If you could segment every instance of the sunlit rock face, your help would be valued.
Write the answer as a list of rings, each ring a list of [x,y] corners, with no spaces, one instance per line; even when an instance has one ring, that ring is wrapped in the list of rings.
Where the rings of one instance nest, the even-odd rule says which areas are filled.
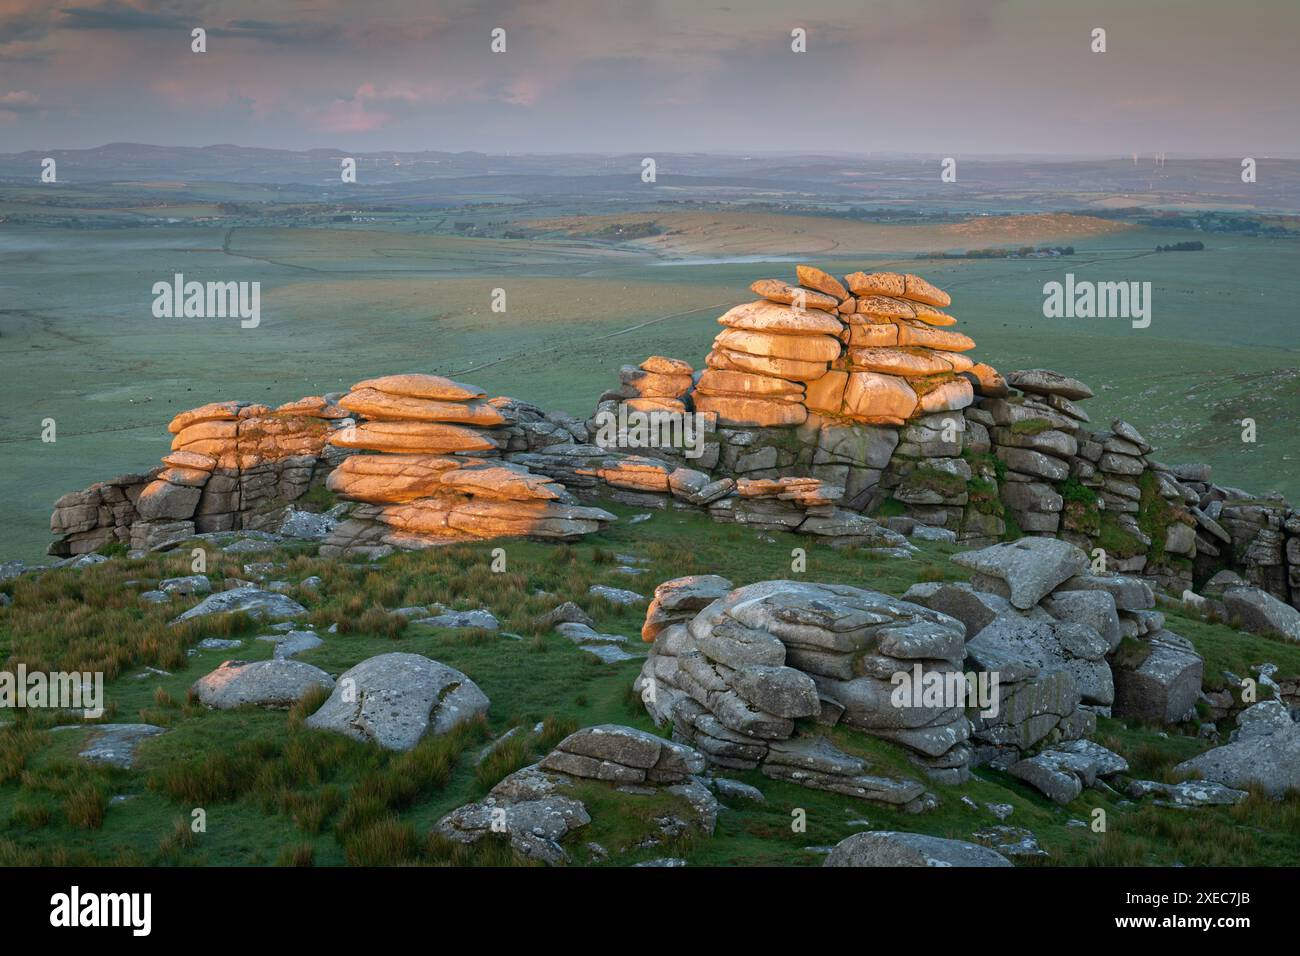
[[[140,551],[170,546],[196,534],[246,529],[275,530],[283,518],[285,506],[322,482],[339,457],[328,441],[332,433],[350,423],[346,412],[324,397],[311,396],[274,408],[261,404],[233,401],[215,402],[178,414],[167,427],[172,435],[171,450],[162,460],[162,466],[143,474],[121,476],[59,498],[51,518],[51,530],[60,537],[48,550],[55,555],[81,555],[118,541]]]
[[[715,413],[720,426],[777,427],[803,424],[811,413],[867,424],[900,426],[922,414],[963,409],[972,402],[977,388],[1006,388],[997,373],[963,355],[976,345],[968,336],[944,329],[957,321],[942,310],[951,304],[951,296],[915,275],[856,272],[840,280],[813,266],[799,265],[795,285],[772,279],[759,280],[750,287],[761,299],[735,307],[717,319],[726,329],[717,336],[692,396],[696,410]]]
[[[579,504],[557,480],[530,472],[525,464],[500,460],[502,449],[508,448],[516,415],[508,399],[487,400],[481,390],[434,375],[402,374],[359,382],[338,404],[366,420],[332,434],[331,445],[359,452],[345,459],[327,480],[327,487],[342,499],[361,502],[327,539],[321,554],[379,553],[396,548],[421,548],[449,542],[504,537],[574,538],[599,530],[615,518],[604,510]]]

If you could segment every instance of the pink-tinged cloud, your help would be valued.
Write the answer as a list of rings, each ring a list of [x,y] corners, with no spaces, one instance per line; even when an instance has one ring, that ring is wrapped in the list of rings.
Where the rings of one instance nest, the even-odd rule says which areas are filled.
[[[501,100],[506,103],[517,106],[533,106],[541,96],[541,84],[531,78],[521,78],[507,85]]]
[[[364,96],[362,87],[351,99],[336,99],[322,110],[314,111],[311,115],[312,124],[318,129],[328,132],[344,134],[369,132],[381,128],[392,120],[392,115],[381,111],[373,111],[367,106],[371,98]]]
[[[27,109],[34,108],[39,101],[38,97],[28,91],[11,91],[0,95],[0,109],[8,110]]]

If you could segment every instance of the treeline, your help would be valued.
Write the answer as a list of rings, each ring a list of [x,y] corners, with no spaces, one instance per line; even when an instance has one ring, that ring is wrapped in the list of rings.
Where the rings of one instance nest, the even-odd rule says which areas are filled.
[[[1027,246],[1016,248],[987,248],[967,250],[962,252],[936,252],[919,254],[916,258],[929,259],[990,259],[1065,256],[1073,255],[1075,251],[1074,246],[1042,247],[1033,247]]]
[[[1203,242],[1199,241],[1185,241],[1164,245],[1159,245],[1155,247],[1155,252],[1186,251],[1201,251],[1205,248]]]

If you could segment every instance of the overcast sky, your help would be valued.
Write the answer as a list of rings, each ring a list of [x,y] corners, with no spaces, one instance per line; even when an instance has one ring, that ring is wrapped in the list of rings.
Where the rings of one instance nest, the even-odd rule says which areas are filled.
[[[118,141],[197,146],[218,143],[290,148],[486,150],[492,152],[871,151],[991,154],[1126,155],[1133,151],[1243,156],[1300,155],[1300,0],[1091,0],[1087,4],[1061,0],[603,0],[349,0],[0,0],[0,151],[87,147]],[[191,53],[191,29],[206,27],[208,53]],[[791,53],[791,30],[806,29],[808,52]],[[1107,53],[1089,51],[1094,27],[1106,29]],[[490,53],[490,33],[505,28],[507,52]]]

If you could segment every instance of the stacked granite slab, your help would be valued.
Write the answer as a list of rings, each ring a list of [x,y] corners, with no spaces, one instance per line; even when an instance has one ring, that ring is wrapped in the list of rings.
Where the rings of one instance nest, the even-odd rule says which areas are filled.
[[[870,518],[840,506],[845,489],[827,483],[818,478],[793,476],[774,479],[740,479],[735,482],[735,493],[709,504],[709,513],[714,520],[745,525],[765,530],[784,530],[807,535],[814,535],[832,546],[855,546],[906,551],[906,542],[901,535],[884,528]]]
[[[347,424],[347,413],[327,397],[312,396],[275,408],[262,404],[233,401],[211,403],[176,415],[167,428],[174,438],[162,466],[143,475],[123,476],[59,498],[51,518],[51,530],[61,538],[49,547],[50,554],[73,555],[90,552],[116,540],[140,551],[166,547],[199,533],[245,529],[262,530],[279,525],[285,506],[319,483],[341,456],[327,444],[331,433]]]
[[[973,736],[985,761],[1015,757],[1055,741],[1074,739],[1093,733],[1097,716],[1136,717],[1158,723],[1177,723],[1189,718],[1199,697],[1204,664],[1188,640],[1167,630],[1149,585],[1135,576],[1090,573],[1088,558],[1078,547],[1059,539],[1032,537],[954,555],[953,562],[974,572],[969,583],[922,583],[909,588],[903,598],[961,620],[967,630],[967,667],[999,675],[1001,702],[998,715],[973,718]]]
[[[963,354],[975,346],[969,337],[944,329],[957,321],[941,310],[952,303],[949,295],[915,275],[855,272],[842,281],[815,267],[800,264],[796,269],[798,286],[767,278],[750,286],[762,298],[730,310],[717,320],[727,328],[717,336],[696,389],[696,408],[717,413],[719,426],[792,426],[802,424],[811,413],[875,425],[901,425],[920,413],[960,409],[971,403],[972,383],[963,373],[973,372],[975,364]]]
[[[638,366],[623,366],[620,371],[621,388],[601,395],[601,403],[625,404],[629,409],[642,412],[666,412],[680,415],[688,410],[685,399],[694,384],[693,369],[687,362],[662,356],[650,356]]]
[[[827,727],[839,725],[901,744],[923,770],[948,783],[964,779],[972,752],[966,743],[971,728],[963,708],[894,703],[892,678],[898,672],[946,675],[955,672],[965,657],[963,626],[951,617],[878,593],[840,585],[769,581],[742,587],[715,597],[728,583],[712,577],[666,581],[656,591],[642,636],[654,643],[635,686],[653,717],[673,725],[674,738],[695,746],[717,765],[737,769],[759,768],[767,775],[885,803],[922,809],[922,788],[916,783],[874,776],[862,756],[844,753],[815,731],[798,723],[807,720]]]
[[[1080,381],[1045,370],[1027,370],[1007,374],[1007,383],[1021,392],[1000,398],[983,398],[978,404],[978,411],[967,417],[987,428],[993,453],[1004,468],[999,490],[1001,501],[1023,532],[1031,534],[1055,534],[1059,531],[1064,501],[1057,487],[1071,476],[1071,461],[1082,456],[1080,480],[1090,482],[1096,466],[1087,460],[1088,450],[1081,451],[1078,433],[1088,418],[1074,402],[1092,396],[1092,390]]]
[[[541,760],[503,778],[482,800],[456,808],[438,821],[434,832],[457,843],[470,844],[497,835],[522,856],[557,866],[570,860],[571,834],[591,823],[598,806],[586,794],[599,787],[617,788],[621,800],[647,822],[648,831],[631,834],[632,843],[602,848],[602,852],[620,853],[668,843],[693,831],[708,835],[715,829],[719,803],[698,776],[707,766],[702,755],[688,747],[633,728],[616,725],[602,725],[580,729],[563,740]],[[640,803],[646,804],[644,814],[640,814]]]
[[[487,400],[483,390],[437,376],[407,373],[359,382],[338,404],[364,421],[333,433],[330,444],[354,452],[331,473],[326,486],[342,498],[361,503],[335,529],[321,550],[325,556],[347,553],[374,555],[395,548],[420,548],[457,541],[521,536],[568,539],[599,530],[614,518],[606,511],[577,504],[562,485],[543,475],[532,474],[524,465],[500,460],[501,439],[495,432],[509,423],[497,400]]]

